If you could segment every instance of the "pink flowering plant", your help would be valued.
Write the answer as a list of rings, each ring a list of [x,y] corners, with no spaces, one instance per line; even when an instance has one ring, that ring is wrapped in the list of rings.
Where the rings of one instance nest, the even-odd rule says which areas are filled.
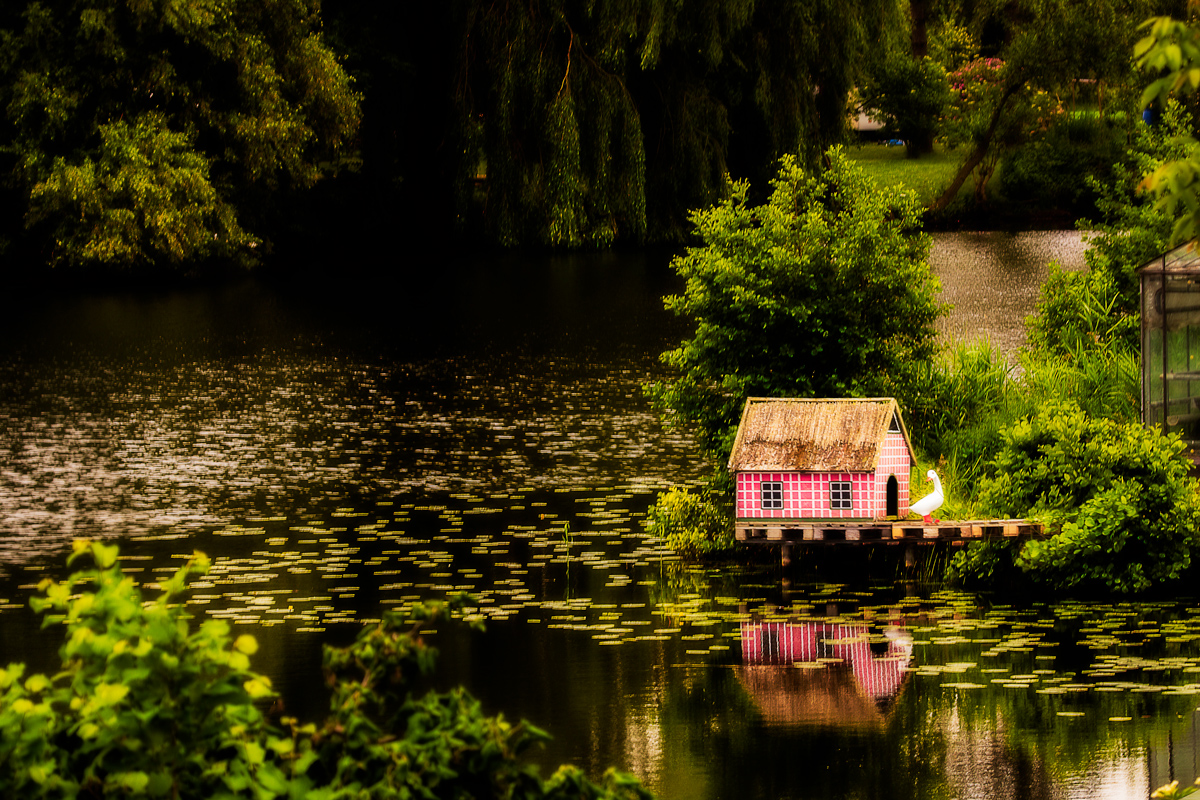
[[[999,120],[992,147],[974,171],[976,201],[986,202],[986,187],[999,162],[1007,150],[1046,131],[1063,110],[1057,98],[1045,91],[1026,88],[1014,89],[1010,84],[1009,65],[1002,59],[981,57],[971,61],[948,75],[952,99],[942,120],[943,141],[950,147],[970,146],[984,139],[990,127]],[[1007,113],[996,116],[1000,105],[1007,105]]]

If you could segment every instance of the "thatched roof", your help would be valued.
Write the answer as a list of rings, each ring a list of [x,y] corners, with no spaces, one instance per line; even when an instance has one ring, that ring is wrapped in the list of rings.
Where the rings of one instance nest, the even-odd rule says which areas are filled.
[[[729,469],[735,471],[828,471],[861,472],[874,470],[878,465],[880,449],[893,418],[897,421],[911,454],[911,443],[894,398],[810,399],[749,398],[746,403],[729,463]]]

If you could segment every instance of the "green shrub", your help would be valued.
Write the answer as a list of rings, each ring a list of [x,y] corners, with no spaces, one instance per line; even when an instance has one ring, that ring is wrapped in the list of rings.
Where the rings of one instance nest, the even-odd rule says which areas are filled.
[[[652,535],[662,539],[683,558],[693,559],[722,553],[732,550],[734,546],[733,523],[730,514],[715,503],[709,493],[693,492],[684,488],[674,487],[658,496],[657,501],[648,511],[648,531]]]
[[[275,725],[258,706],[275,698],[268,679],[250,670],[249,657],[258,648],[252,635],[231,639],[227,622],[209,619],[192,630],[179,599],[189,576],[206,572],[209,561],[199,552],[163,586],[160,597],[145,603],[135,582],[119,570],[116,547],[78,541],[70,562],[90,553],[96,568],[77,572],[65,582],[42,581],[45,597],[33,600],[34,609],[47,612],[45,626],[66,625],[62,672],[24,677],[24,664],[14,664],[0,672],[0,796],[25,798],[156,797],[202,800],[233,798],[308,800],[498,797],[523,798],[649,798],[635,778],[610,770],[599,786],[569,766],[545,780],[516,760],[519,753],[546,735],[526,723],[514,724],[482,714],[479,703],[461,688],[445,693],[409,694],[413,677],[432,668],[435,653],[419,638],[420,620],[446,614],[445,604],[415,609],[416,624],[391,612],[345,648],[325,647],[324,670],[333,694],[330,716],[319,726],[284,717]]]
[[[1076,217],[1096,211],[1097,190],[1094,184],[1083,179],[1086,175],[1102,182],[1110,181],[1114,163],[1120,159],[1122,142],[1098,114],[1082,111],[1061,114],[1055,118],[1048,131],[1007,154],[999,180],[1000,190],[1008,201],[1018,203],[1027,208],[1069,212]]]
[[[1089,416],[1074,403],[1051,402],[1035,416],[1022,418],[1004,436],[994,475],[983,482],[980,501],[989,512],[1008,517],[1038,516],[1059,533],[1047,539],[1026,544],[1016,563],[1034,579],[1059,587],[1101,588],[1119,592],[1143,591],[1156,583],[1176,579],[1190,566],[1193,551],[1200,543],[1200,500],[1178,437],[1136,424]]]

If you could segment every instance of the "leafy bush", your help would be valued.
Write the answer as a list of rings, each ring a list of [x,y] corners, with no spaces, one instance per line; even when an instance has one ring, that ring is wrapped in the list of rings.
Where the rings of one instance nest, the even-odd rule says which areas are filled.
[[[562,767],[546,781],[516,760],[519,753],[546,735],[532,726],[483,715],[478,702],[462,689],[411,697],[411,678],[432,668],[435,653],[419,638],[420,619],[446,614],[445,605],[415,609],[416,625],[391,612],[345,648],[325,647],[324,671],[333,693],[330,715],[320,726],[282,717],[276,726],[257,705],[275,697],[267,678],[250,670],[249,657],[258,647],[251,635],[230,640],[228,623],[209,619],[192,631],[179,600],[189,576],[206,572],[209,561],[199,552],[163,586],[160,597],[145,603],[135,582],[119,570],[116,547],[78,541],[69,563],[90,553],[96,568],[74,573],[66,582],[42,581],[45,597],[33,600],[34,608],[48,612],[44,626],[66,624],[62,672],[25,678],[22,663],[0,671],[0,796],[28,798],[163,797],[203,800],[231,798],[329,800],[345,798],[649,798],[635,778],[610,770],[598,786],[572,767]]]
[[[692,492],[684,488],[674,487],[658,496],[657,501],[648,511],[648,530],[650,534],[665,540],[668,546],[685,558],[695,558],[727,552],[734,547],[733,525],[731,515],[716,504],[709,493]]]
[[[992,513],[1010,517],[1038,516],[1059,532],[1049,539],[1027,543],[1017,562],[1032,578],[1061,587],[1099,587],[1118,592],[1143,591],[1158,582],[1176,579],[1190,566],[1193,552],[1200,542],[1200,498],[1187,461],[1179,457],[1184,445],[1178,438],[1139,425],[1092,417],[1073,403],[1051,402],[1035,417],[1025,417],[1004,434],[1003,446],[996,459],[996,474],[982,483],[981,502]]]
[[[650,395],[669,420],[695,426],[703,451],[718,465],[726,460],[746,397],[859,396],[890,393],[891,384],[935,353],[936,283],[927,263],[929,237],[920,231],[920,208],[910,193],[881,190],[836,147],[827,152],[828,168],[817,174],[807,172],[792,155],[782,158],[768,203],[755,207],[748,204],[749,184],[736,182],[731,198],[713,207],[693,212],[691,219],[703,243],[673,260],[672,266],[687,283],[682,294],[665,298],[668,309],[696,324],[693,336],[662,356],[678,377],[647,387]]]
[[[1095,213],[1096,185],[1082,178],[1089,176],[1101,183],[1111,183],[1112,166],[1120,159],[1122,143],[1099,115],[1088,115],[1086,111],[1056,116],[1046,132],[1006,155],[999,180],[999,188],[1007,200],[1034,209],[1070,212],[1074,216]]]

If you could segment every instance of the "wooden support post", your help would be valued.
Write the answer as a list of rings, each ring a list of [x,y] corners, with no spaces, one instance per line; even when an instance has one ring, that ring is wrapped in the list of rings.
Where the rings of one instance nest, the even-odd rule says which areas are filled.
[[[784,568],[786,568],[790,566],[792,562],[792,544],[789,542],[784,542],[781,546],[781,563]]]
[[[905,568],[911,570],[916,566],[916,548],[914,544],[910,543],[905,547]]]

